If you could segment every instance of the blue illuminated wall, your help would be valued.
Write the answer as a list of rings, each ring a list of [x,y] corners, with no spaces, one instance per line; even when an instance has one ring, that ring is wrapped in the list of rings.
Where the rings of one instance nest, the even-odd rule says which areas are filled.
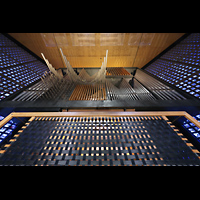
[[[144,69],[154,75],[171,84],[197,98],[200,99],[200,33],[192,33],[183,40],[178,44],[164,54],[148,66]]]
[[[11,95],[32,83],[38,80],[43,75],[45,71],[48,71],[48,67],[43,63],[35,57],[23,49],[15,43],[2,34],[0,34],[0,101],[5,99]]]
[[[19,118],[22,120],[16,119],[18,118],[14,118],[8,122],[3,126],[0,129],[0,147],[3,143],[4,144],[12,137],[14,133],[16,133],[19,128],[25,123],[21,122],[24,121],[24,122],[29,119],[27,118]],[[1,108],[0,111],[0,121],[1,121],[12,112],[14,111],[13,108]]]
[[[200,142],[200,128],[197,127],[192,123],[188,120],[185,120],[183,123],[183,127],[188,131]],[[200,111],[199,114],[198,113],[195,117],[194,115],[193,117],[200,122]]]
[[[3,144],[3,141],[7,139],[12,136],[13,131],[17,128],[17,123],[12,120],[9,121],[9,122],[4,125],[4,126],[0,128],[0,146],[2,142]],[[4,115],[3,117],[1,113],[0,116],[0,120],[1,122],[4,118]]]

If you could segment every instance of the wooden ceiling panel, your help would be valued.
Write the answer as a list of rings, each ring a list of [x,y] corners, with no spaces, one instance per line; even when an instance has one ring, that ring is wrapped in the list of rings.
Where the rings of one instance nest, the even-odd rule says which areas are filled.
[[[133,63],[133,67],[137,67],[141,68],[155,57],[169,46],[178,39],[185,34],[181,33],[155,33],[152,40],[150,45],[144,45],[138,46],[138,50],[137,55]],[[141,40],[146,40],[142,38],[145,36],[144,33]]]
[[[60,68],[65,67],[60,53],[59,48],[62,48],[63,52],[74,68],[79,67],[100,67],[107,50],[108,50],[108,67],[136,67],[141,68],[170,45],[185,34],[183,33],[8,33],[13,37],[40,57],[42,58],[41,54],[42,52],[49,61],[56,69]]]

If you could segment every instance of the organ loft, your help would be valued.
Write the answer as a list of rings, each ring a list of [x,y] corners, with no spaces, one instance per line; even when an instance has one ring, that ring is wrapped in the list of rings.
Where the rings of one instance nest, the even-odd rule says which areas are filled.
[[[0,166],[126,166],[175,166],[200,165],[200,45],[200,33],[182,33],[1,33],[0,38]]]

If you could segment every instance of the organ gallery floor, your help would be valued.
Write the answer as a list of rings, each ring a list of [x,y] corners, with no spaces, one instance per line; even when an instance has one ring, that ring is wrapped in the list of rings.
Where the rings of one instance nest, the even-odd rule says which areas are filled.
[[[6,145],[4,150],[1,150],[0,165],[14,165],[55,166],[60,165],[83,166],[146,166],[196,165],[200,165],[200,154],[188,140],[171,123],[165,116],[122,116],[104,116],[102,112],[99,117],[95,112],[93,116],[87,116],[87,112],[85,112],[85,117],[70,116],[66,117],[32,117],[23,129],[17,133],[8,145]],[[117,111],[113,114],[117,115]]]

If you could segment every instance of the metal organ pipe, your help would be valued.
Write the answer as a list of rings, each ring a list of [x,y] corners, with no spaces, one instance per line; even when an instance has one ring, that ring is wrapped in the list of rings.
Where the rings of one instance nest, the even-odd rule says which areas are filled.
[[[165,100],[181,100],[186,99],[186,98],[177,92],[173,89],[162,83],[144,72],[138,69],[136,72],[135,77],[138,81],[139,81],[146,87],[154,94],[160,99]]]

